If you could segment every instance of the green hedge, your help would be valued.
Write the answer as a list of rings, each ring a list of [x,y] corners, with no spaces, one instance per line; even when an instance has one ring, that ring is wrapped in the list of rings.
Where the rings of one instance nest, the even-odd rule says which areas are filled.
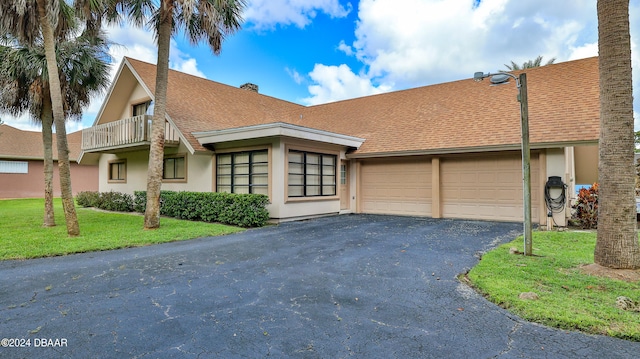
[[[216,222],[244,227],[257,227],[264,226],[269,218],[269,214],[265,206],[269,203],[268,196],[255,194],[240,194],[201,192],[185,192],[161,191],[160,200],[160,215],[181,219],[211,222]],[[146,191],[135,191],[133,197],[125,193],[113,192],[81,192],[76,195],[77,204],[84,207],[94,207],[106,210],[144,213],[146,206]]]
[[[93,207],[105,210],[114,211],[129,212],[133,211],[133,198],[131,195],[123,193],[110,191],[101,193],[93,191],[86,191],[84,192],[79,192],[76,196],[76,200],[79,205],[85,207]]]

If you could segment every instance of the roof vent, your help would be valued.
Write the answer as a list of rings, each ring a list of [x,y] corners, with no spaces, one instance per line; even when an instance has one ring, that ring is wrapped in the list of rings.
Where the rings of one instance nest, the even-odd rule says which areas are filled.
[[[241,84],[240,88],[246,90],[252,91],[257,93],[259,92],[259,88],[258,85],[251,83],[246,83],[242,85]]]

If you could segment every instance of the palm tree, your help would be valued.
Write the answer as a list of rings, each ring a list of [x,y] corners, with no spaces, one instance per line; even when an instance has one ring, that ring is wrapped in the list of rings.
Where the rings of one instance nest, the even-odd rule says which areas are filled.
[[[21,44],[14,39],[5,44],[0,44],[0,88],[6,89],[0,95],[0,110],[16,115],[27,111],[35,121],[41,122],[42,126],[44,157],[45,197],[44,226],[55,226],[53,206],[53,166],[52,135],[53,115],[44,50],[40,43],[33,46]],[[61,86],[64,91],[64,109],[66,119],[80,119],[83,107],[88,105],[92,96],[106,89],[108,81],[108,62],[107,44],[103,38],[84,33],[79,37],[60,42],[56,48],[57,61],[60,65]]]
[[[505,64],[504,66],[506,67],[507,71],[514,71],[543,66],[542,63],[543,56],[539,56],[534,60],[529,60],[525,62],[521,65],[519,65],[513,61],[511,61],[511,65]],[[543,65],[549,65],[554,63],[556,59],[557,58],[552,58]]]
[[[54,126],[55,124],[58,152],[58,161],[62,200],[68,236],[79,236],[79,227],[72,193],[71,184],[69,153],[66,133],[63,100],[55,49],[56,38],[63,38],[74,26],[75,17],[71,16],[73,9],[63,0],[5,0],[0,3],[0,33],[7,33],[12,35],[22,43],[32,45],[41,40],[45,52]]]
[[[53,123],[52,108],[48,87],[43,85],[42,76],[42,68],[38,69],[34,65],[35,51],[30,51],[31,47],[16,48],[10,45],[15,43],[15,39],[7,45],[3,44],[0,47],[0,87],[4,89],[0,96],[0,110],[16,115],[28,111],[34,119],[42,123],[44,163],[45,194],[44,223],[45,227],[55,226],[53,203],[53,165],[52,142],[52,127]]]
[[[169,57],[171,36],[182,29],[194,45],[205,39],[215,55],[220,54],[222,42],[226,36],[235,32],[241,27],[241,13],[245,6],[245,0],[161,0],[159,8],[154,8],[150,0],[115,0],[110,9],[111,18],[117,14],[128,14],[134,23],[141,24],[145,15],[151,13],[151,27],[155,32],[158,48],[156,83],[154,95],[154,111],[152,120],[151,139],[147,180],[147,202],[144,223],[144,229],[154,229],[160,226],[160,192],[162,180],[164,150],[166,99],[167,94]]]
[[[640,268],[640,248],[637,237],[634,180],[634,131],[631,65],[631,54],[629,20],[629,0],[597,0],[599,46],[600,108],[599,170],[599,205],[597,239],[594,255],[595,263],[610,268]]]

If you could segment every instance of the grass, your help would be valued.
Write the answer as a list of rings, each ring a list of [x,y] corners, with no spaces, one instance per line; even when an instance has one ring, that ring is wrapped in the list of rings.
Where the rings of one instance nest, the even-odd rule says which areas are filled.
[[[566,330],[577,330],[593,334],[600,334],[640,342],[640,312],[631,312],[618,309],[615,304],[618,296],[626,296],[636,301],[640,300],[640,284],[592,276],[581,273],[578,266],[592,263],[596,239],[595,232],[570,232],[534,232],[533,243],[535,256],[527,257],[520,255],[509,254],[509,247],[522,248],[522,237],[500,247],[484,255],[480,263],[468,273],[468,278],[475,287],[493,302],[527,320]],[[524,292],[536,292],[539,296],[539,300],[521,300],[518,295]]]
[[[141,246],[208,236],[217,236],[242,231],[243,229],[226,225],[161,218],[161,228],[154,230],[143,230],[143,216],[131,214],[103,212],[85,208],[77,208],[78,220],[80,227],[80,236],[71,238],[67,236],[63,210],[59,198],[54,203],[55,218],[57,226],[48,228],[42,227],[44,211],[44,199],[20,199],[18,200],[0,200],[0,260],[13,259],[24,259],[63,255],[75,253]]]

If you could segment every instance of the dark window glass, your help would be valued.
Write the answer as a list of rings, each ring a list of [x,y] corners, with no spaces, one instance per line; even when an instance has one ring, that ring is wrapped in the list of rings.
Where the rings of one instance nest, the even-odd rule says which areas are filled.
[[[216,192],[268,194],[268,150],[260,150],[258,151],[251,151],[221,154],[216,156],[217,161],[216,172]]]
[[[288,197],[295,197],[332,196],[336,195],[336,167],[337,157],[334,155],[330,155],[299,151],[290,151],[288,155]]]

